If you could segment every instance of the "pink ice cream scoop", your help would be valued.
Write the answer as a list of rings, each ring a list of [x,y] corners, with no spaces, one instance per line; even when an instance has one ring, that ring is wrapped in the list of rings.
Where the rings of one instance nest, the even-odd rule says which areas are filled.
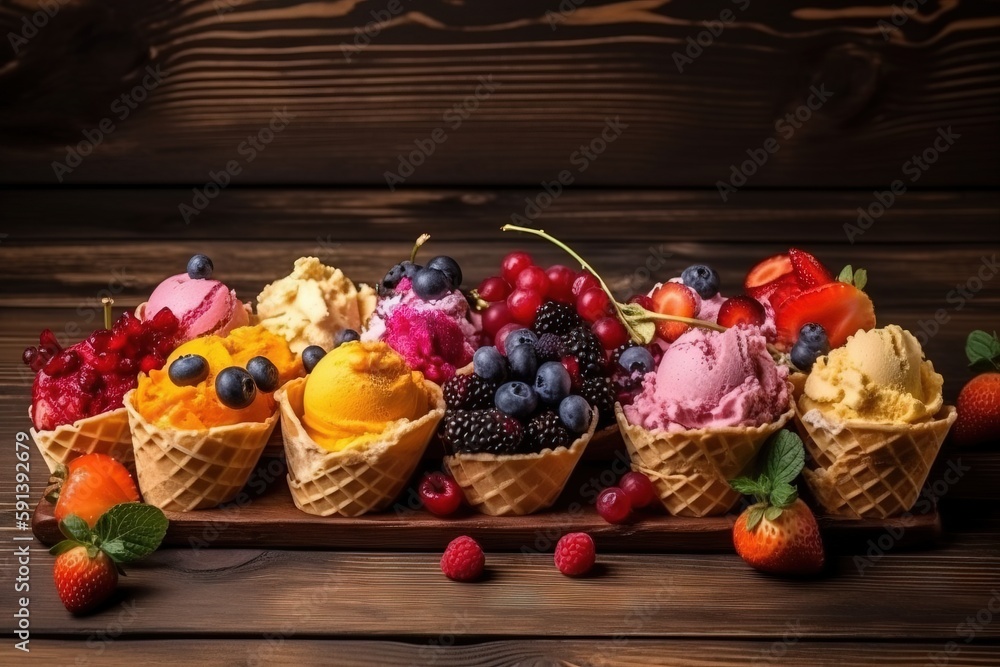
[[[688,331],[666,349],[656,372],[648,374],[644,380],[642,389],[631,406],[624,406],[624,413],[630,423],[651,430],[679,430],[763,425],[774,421],[789,408],[789,394],[786,382],[788,370],[774,361],[767,349],[765,338],[756,327],[733,327],[722,333],[698,328]]]
[[[179,337],[184,341],[209,334],[224,335],[236,328],[249,325],[249,308],[236,297],[235,292],[219,281],[208,279],[193,279],[186,273],[169,277],[157,286],[145,304],[138,309],[136,314],[141,320],[167,307],[180,321]]]

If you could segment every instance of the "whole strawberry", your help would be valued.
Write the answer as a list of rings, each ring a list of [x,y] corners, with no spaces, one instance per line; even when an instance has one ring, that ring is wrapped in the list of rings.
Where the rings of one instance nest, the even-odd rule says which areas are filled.
[[[804,448],[799,437],[788,431],[780,431],[771,438],[765,468],[759,479],[739,478],[731,481],[731,486],[740,493],[754,496],[757,502],[746,509],[738,518],[732,531],[735,549],[742,559],[753,568],[770,573],[792,575],[815,574],[823,568],[824,552],[817,521],[809,508],[797,495],[796,488],[790,484],[798,475],[804,464]]]
[[[985,371],[968,382],[960,392],[957,401],[958,416],[951,433],[953,442],[958,445],[975,445],[1000,439],[1000,371],[1000,343],[995,332],[991,334],[984,331],[973,331],[967,339],[966,352],[971,368],[978,371]]]
[[[110,597],[117,585],[120,566],[141,559],[156,550],[165,535],[168,523],[160,509],[133,501],[116,505],[103,514],[92,529],[80,516],[70,515],[60,522],[60,528],[67,538],[51,548],[50,553],[56,556],[53,573],[57,592],[67,610],[73,613],[83,613],[94,610]]]

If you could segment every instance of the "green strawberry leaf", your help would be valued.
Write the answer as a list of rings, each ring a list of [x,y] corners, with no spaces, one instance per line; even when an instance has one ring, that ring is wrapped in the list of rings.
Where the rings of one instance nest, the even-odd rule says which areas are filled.
[[[788,485],[798,476],[804,465],[805,452],[803,444],[799,436],[790,431],[782,429],[773,435],[767,443],[769,448],[764,471],[766,476],[772,481],[772,489],[783,484]]]
[[[765,516],[765,506],[761,504],[750,506],[747,511],[746,529],[752,532],[758,525]]]
[[[774,505],[767,507],[764,511],[764,517],[769,521],[774,521],[781,515],[783,511],[783,507],[773,506]]]
[[[972,369],[979,371],[1000,370],[1000,343],[995,332],[991,334],[985,331],[977,330],[969,334],[966,345],[966,354]]]
[[[772,506],[778,508],[783,508],[792,504],[797,498],[797,489],[793,486],[787,483],[776,484],[771,493],[769,499]]]
[[[854,280],[854,284],[858,289],[863,291],[867,283],[867,271],[864,269],[859,269],[855,271]]]
[[[619,304],[618,308],[624,320],[626,327],[633,336],[638,337],[640,344],[649,344],[654,338],[656,334],[656,330],[655,323],[648,318],[648,311],[639,304]]]
[[[54,556],[57,556],[79,546],[88,546],[74,539],[67,539],[59,542],[49,549],[49,553]]]
[[[846,265],[839,274],[837,281],[853,285],[858,289],[862,291],[867,284],[867,271],[861,267],[855,271],[851,265]]]
[[[83,543],[92,543],[93,539],[91,530],[88,524],[81,518],[75,515],[69,515],[64,520],[59,523],[60,531],[68,538]]]
[[[115,562],[119,564],[132,562],[145,557],[158,548],[167,530],[168,522],[162,511],[155,507],[140,503],[123,503],[113,507],[100,517],[95,528],[99,547]]]
[[[848,284],[852,284],[854,280],[854,273],[852,265],[848,264],[842,270],[839,275],[837,280]]]

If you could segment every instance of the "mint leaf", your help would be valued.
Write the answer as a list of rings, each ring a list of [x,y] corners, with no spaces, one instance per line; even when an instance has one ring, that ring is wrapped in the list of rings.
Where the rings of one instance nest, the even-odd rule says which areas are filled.
[[[767,495],[766,491],[760,483],[756,480],[744,477],[740,477],[729,481],[730,486],[739,493],[744,495],[761,496]]]
[[[92,541],[92,534],[89,525],[81,518],[75,515],[69,515],[64,520],[59,523],[60,531],[68,538],[80,542],[87,543]]]
[[[851,264],[847,264],[842,270],[839,275],[837,280],[844,283],[851,284],[854,282],[854,272]]]
[[[867,271],[864,269],[859,269],[855,271],[854,280],[854,284],[859,290],[863,290],[867,283]]]
[[[969,334],[966,345],[966,354],[972,369],[977,370],[1000,370],[1000,343],[995,332],[991,334],[985,331],[977,330]]]
[[[796,478],[803,468],[805,455],[804,446],[799,436],[792,432],[784,429],[774,434],[767,443],[769,448],[765,470],[765,474],[771,481],[772,489],[783,484],[789,484]]]
[[[168,522],[162,511],[155,507],[140,503],[123,503],[113,507],[100,517],[95,528],[99,547],[114,561],[119,564],[136,561],[150,554],[158,548],[167,530]]]
[[[770,501],[773,506],[780,508],[786,507],[793,503],[797,498],[797,489],[793,486],[787,483],[782,483],[775,486],[770,495]]]
[[[784,508],[776,506],[768,506],[764,512],[764,517],[769,521],[775,521],[781,514]]]
[[[746,527],[748,531],[753,531],[764,517],[765,513],[765,506],[761,504],[758,504],[751,507],[747,510],[747,514]]]

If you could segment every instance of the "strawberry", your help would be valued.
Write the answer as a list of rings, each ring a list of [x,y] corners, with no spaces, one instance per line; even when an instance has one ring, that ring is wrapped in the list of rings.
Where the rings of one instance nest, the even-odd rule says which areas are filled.
[[[803,468],[805,453],[801,439],[790,431],[781,430],[768,441],[765,467],[758,480],[743,477],[732,480],[730,484],[738,492],[754,496],[756,502],[745,510],[736,520],[733,530],[733,538],[735,549],[742,559],[753,568],[769,573],[795,575],[815,574],[823,568],[824,552],[817,522],[809,507],[797,496],[797,490],[791,483]]]
[[[65,471],[57,471],[54,477],[55,490],[46,495],[50,500],[57,497],[54,516],[60,522],[70,515],[80,516],[90,527],[94,526],[101,515],[110,508],[121,503],[139,501],[139,492],[128,470],[111,456],[95,453],[79,457],[71,461]]]
[[[833,282],[835,277],[821,264],[817,258],[809,253],[795,248],[790,248],[788,255],[798,282],[803,289],[809,289],[816,286]]]
[[[139,560],[156,550],[164,537],[168,523],[162,511],[149,505],[131,502],[116,505],[103,514],[92,528],[79,516],[69,515],[59,523],[60,529],[67,538],[51,548],[50,553],[56,557],[53,574],[58,594],[67,610],[73,613],[80,613],[92,610],[108,599],[117,585],[121,565]]]
[[[959,394],[957,401],[958,416],[951,432],[953,442],[958,445],[975,445],[1000,439],[1000,371],[1000,341],[995,333],[991,334],[984,331],[973,331],[967,339],[966,352],[972,369],[989,371],[976,376],[965,385]]]
[[[54,578],[58,594],[67,610],[73,613],[80,613],[90,611],[106,600],[114,591],[118,582],[118,572],[113,562],[106,554],[95,547],[81,546],[73,547],[57,556],[54,567]]]
[[[720,308],[717,319],[717,323],[726,327],[731,327],[739,325],[748,325],[759,326],[764,324],[766,317],[764,307],[756,300],[748,296],[740,295],[726,300]]]
[[[693,290],[680,283],[667,282],[663,284],[652,293],[653,311],[660,314],[694,318],[698,307],[698,300]],[[655,323],[657,333],[667,342],[673,342],[691,327],[687,324],[680,322],[659,320]]]
[[[749,272],[745,280],[744,287],[751,296],[755,296],[753,290],[761,288],[774,282],[787,275],[794,275],[794,268],[790,256],[786,254],[780,254],[768,258],[755,265]]]
[[[875,328],[876,320],[872,301],[865,293],[853,285],[839,281],[825,284],[804,291],[785,300],[775,311],[775,320],[778,342],[790,347],[795,341],[802,326],[808,323],[820,324],[827,333],[831,349],[844,344],[849,336],[860,330]]]

